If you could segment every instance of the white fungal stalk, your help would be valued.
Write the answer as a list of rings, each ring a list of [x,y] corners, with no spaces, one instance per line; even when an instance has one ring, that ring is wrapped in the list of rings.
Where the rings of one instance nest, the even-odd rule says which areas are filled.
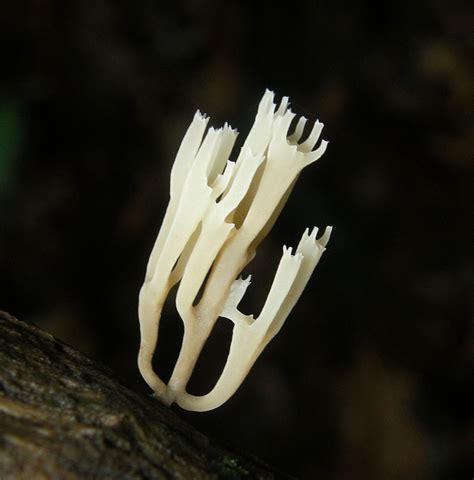
[[[259,243],[269,232],[288,197],[299,174],[303,168],[320,158],[326,150],[327,142],[323,140],[314,150],[324,124],[316,121],[307,139],[299,143],[306,121],[304,117],[300,118],[293,133],[288,136],[288,131],[295,116],[288,107],[288,98],[284,97],[276,110],[273,93],[267,90],[260,103],[254,124],[235,163],[228,159],[238,133],[227,125],[217,130],[210,128],[205,135],[208,118],[197,112],[181,144],[171,173],[170,202],[147,266],[146,277],[139,296],[139,311],[141,342],[138,360],[140,372],[157,397],[167,404],[175,402],[183,408],[195,411],[207,411],[222,405],[235,393],[259,355],[280,329],[302,292],[321,256],[330,237],[331,227],[327,227],[323,235],[317,240],[317,228],[305,231],[294,254],[291,248],[283,247],[283,253],[265,304],[257,318],[241,313],[237,307],[250,283],[250,276],[244,280],[239,275],[252,258]],[[187,393],[186,387],[204,344],[219,316],[227,318],[234,323],[232,339],[227,360],[221,375],[213,389],[207,395],[195,396]],[[162,308],[171,288],[179,282],[175,304],[184,324],[184,334],[180,354],[167,386],[153,371],[152,360],[156,347]]]

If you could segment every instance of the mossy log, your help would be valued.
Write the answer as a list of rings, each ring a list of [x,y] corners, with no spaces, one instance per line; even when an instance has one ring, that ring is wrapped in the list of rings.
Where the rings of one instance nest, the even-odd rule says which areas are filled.
[[[186,423],[177,415],[150,396],[135,393],[120,383],[110,371],[36,327],[20,321],[0,311],[0,476],[1,480],[42,479],[266,479],[284,479],[289,477],[275,471],[257,459],[228,451],[215,443]]]

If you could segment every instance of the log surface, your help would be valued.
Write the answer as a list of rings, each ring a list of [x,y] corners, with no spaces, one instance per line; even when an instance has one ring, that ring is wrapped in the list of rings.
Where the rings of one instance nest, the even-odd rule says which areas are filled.
[[[290,477],[274,471],[260,460],[231,452],[219,446],[179,418],[176,414],[149,396],[137,394],[120,383],[110,371],[36,327],[20,321],[0,311],[0,476],[1,480],[42,479],[283,479]]]

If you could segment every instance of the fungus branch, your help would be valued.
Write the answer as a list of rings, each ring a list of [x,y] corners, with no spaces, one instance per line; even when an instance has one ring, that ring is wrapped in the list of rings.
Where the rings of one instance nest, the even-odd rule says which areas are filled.
[[[323,125],[317,120],[306,140],[299,143],[307,119],[300,117],[293,134],[287,133],[295,116],[288,108],[288,98],[284,96],[277,110],[273,93],[267,90],[260,103],[254,124],[235,162],[228,159],[238,133],[227,125],[217,131],[211,127],[206,133],[208,118],[197,112],[182,142],[171,172],[169,205],[147,266],[146,277],[139,296],[139,311],[141,342],[138,360],[140,372],[157,397],[167,404],[176,402],[183,408],[196,411],[210,410],[221,405],[233,395],[266,345],[278,332],[298,299],[325,249],[331,232],[331,226],[317,239],[317,228],[305,231],[294,255],[291,248],[285,247],[264,307],[256,319],[239,311],[237,307],[250,283],[250,277],[244,280],[239,275],[255,254],[258,245],[272,227],[303,168],[321,158],[328,144],[323,139],[315,150]],[[194,396],[187,393],[186,387],[201,351],[219,316],[228,318],[234,323],[232,340],[227,360],[221,375],[213,389],[206,395]],[[162,306],[171,288],[178,282],[176,305],[184,324],[184,334],[180,354],[167,386],[153,371],[152,358],[156,347]],[[197,303],[197,297],[203,286],[203,294]]]

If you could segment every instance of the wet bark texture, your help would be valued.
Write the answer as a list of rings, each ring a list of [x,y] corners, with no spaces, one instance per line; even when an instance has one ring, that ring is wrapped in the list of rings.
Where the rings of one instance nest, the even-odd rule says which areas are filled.
[[[1,480],[42,479],[276,479],[290,478],[274,471],[257,459],[241,456],[220,447],[180,419],[177,415],[150,397],[138,394],[125,387],[105,368],[46,333],[5,313],[0,311],[0,476]]]

